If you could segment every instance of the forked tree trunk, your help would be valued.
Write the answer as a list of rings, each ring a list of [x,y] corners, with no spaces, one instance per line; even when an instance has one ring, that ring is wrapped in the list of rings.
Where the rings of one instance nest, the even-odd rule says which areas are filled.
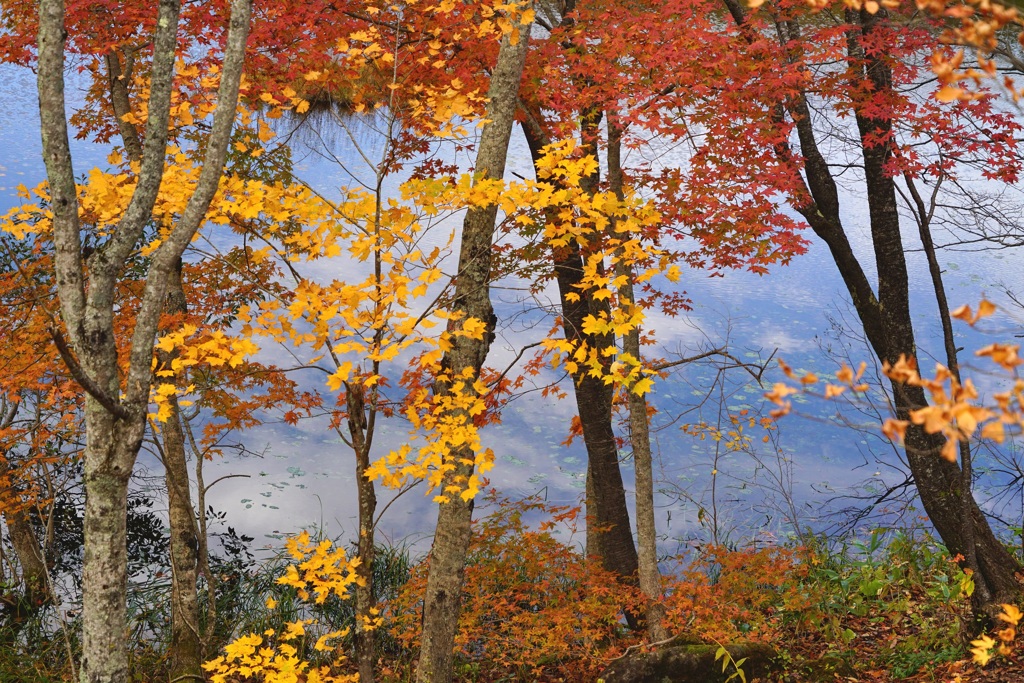
[[[877,296],[852,248],[841,219],[837,185],[818,146],[806,97],[799,93],[786,103],[796,127],[806,178],[803,196],[794,199],[795,207],[830,250],[873,351],[882,362],[896,363],[902,355],[916,360],[917,350],[910,309],[908,273],[897,210],[895,183],[887,168],[892,155],[892,120],[878,113],[868,116],[860,106],[854,106],[864,161],[867,200],[878,281]],[[1021,567],[994,534],[986,518],[963,484],[962,469],[938,455],[945,440],[943,436],[927,434],[921,425],[910,425],[904,441],[909,465],[926,513],[952,555],[969,555],[964,539],[972,537],[978,570],[974,578],[981,594],[994,603],[1011,601],[1020,596],[1021,586],[1016,577]],[[852,26],[847,35],[849,73],[855,91],[869,91],[858,84],[867,79],[875,96],[893,91],[892,75],[883,55],[865,53],[865,38],[888,16],[884,9],[875,14],[849,11],[846,18]],[[907,420],[911,410],[929,405],[923,389],[891,382],[896,417]],[[799,25],[787,21],[782,38],[795,43],[799,37]],[[779,144],[779,155],[790,156],[788,144]]]
[[[114,324],[117,286],[130,255],[138,247],[151,216],[163,175],[176,51],[180,0],[159,1],[154,36],[147,123],[136,187],[123,217],[85,261],[74,172],[69,146],[64,95],[65,8],[63,0],[40,0],[37,79],[43,151],[51,199],[56,284],[63,329],[50,330],[72,377],[85,389],[86,444],[83,451],[85,495],[81,680],[85,683],[125,683],[129,678],[126,630],[126,527],[128,483],[144,436],[152,377],[153,352],[165,296],[175,265],[203,221],[222,174],[237,103],[250,11],[250,0],[233,0],[216,110],[196,188],[180,217],[151,258],[141,302],[134,323],[126,371],[122,382]]]
[[[865,176],[872,235],[879,275],[878,308],[885,337],[881,348],[874,349],[885,360],[894,364],[901,355],[916,358],[917,354],[910,310],[908,273],[901,235],[894,179],[887,168],[892,156],[891,119],[871,117],[858,110],[856,115],[865,165]],[[909,461],[925,510],[952,554],[976,554],[980,576],[974,577],[980,596],[984,600],[1008,601],[1019,595],[1021,587],[1014,575],[1021,567],[995,536],[977,505],[971,505],[973,523],[973,552],[965,547],[963,512],[963,501],[971,495],[964,490],[960,467],[937,456],[945,440],[939,435],[927,435],[922,426],[912,425],[907,434],[906,444]],[[861,37],[851,30],[849,52],[853,60],[864,59],[863,77],[867,78],[876,92],[891,92],[893,88],[891,69],[880,55],[865,54]],[[922,388],[894,384],[893,391],[899,419],[908,419],[909,411],[928,404]],[[884,9],[873,15],[863,10],[860,14],[861,34],[865,39],[887,17]]]
[[[466,558],[471,538],[472,500],[465,501],[458,495],[450,495],[449,502],[441,503],[431,552],[426,592],[424,598],[421,648],[416,676],[417,683],[447,683],[452,680],[454,659],[453,650],[458,624]],[[486,331],[480,340],[461,335],[453,337],[451,350],[445,354],[442,364],[451,376],[470,368],[473,378],[478,377],[494,337],[495,318],[489,292],[497,204],[484,208],[472,208],[467,212],[462,231],[459,264],[452,307],[466,318],[473,317],[485,323]],[[502,179],[517,105],[517,97],[529,39],[530,25],[519,26],[519,38],[514,45],[509,36],[503,37],[491,81],[486,117],[489,121],[483,128],[477,154],[476,173],[482,179]],[[473,473],[473,453],[466,445],[452,451],[448,456],[455,462],[455,470],[446,476],[443,486],[459,481],[465,483]],[[437,380],[433,390],[441,395],[451,390],[451,382]]]
[[[170,555],[172,582],[171,597],[171,639],[169,650],[171,680],[202,680],[203,645],[199,621],[200,612],[197,588],[199,539],[195,512],[192,502],[184,430],[177,396],[172,394],[167,399],[170,409],[169,417],[162,427],[163,438],[162,453],[168,497],[168,520],[170,531]],[[113,50],[106,55],[111,104],[128,159],[138,163],[142,161],[142,145],[136,126],[126,118],[132,113],[129,90],[133,60],[130,53],[126,53],[124,68],[117,52]],[[166,312],[171,315],[186,315],[187,302],[182,283],[182,263],[179,258],[171,274],[167,289]],[[172,364],[178,355],[176,351],[160,351],[157,355],[160,370],[173,372]]]

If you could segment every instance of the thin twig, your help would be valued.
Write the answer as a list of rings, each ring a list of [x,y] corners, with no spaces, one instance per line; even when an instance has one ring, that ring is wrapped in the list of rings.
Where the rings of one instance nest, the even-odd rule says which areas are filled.
[[[493,382],[490,383],[489,387],[497,386],[507,375],[523,356],[528,349],[542,345],[543,342],[536,342],[527,345],[521,348],[515,357]]]
[[[649,643],[643,643],[627,647],[625,651],[620,655],[616,657],[608,659],[604,659],[604,661],[609,662],[616,661],[625,657],[632,651],[646,647],[655,647],[669,643],[673,641],[677,640],[678,636],[674,636],[669,638]]]
[[[234,478],[251,478],[251,475],[245,474],[228,474],[220,477],[216,479],[204,488],[204,492],[208,492],[213,486],[222,481],[227,479]]]
[[[717,348],[710,351],[693,356],[680,359],[673,361],[660,364],[653,367],[653,370],[660,372],[670,368],[704,359],[716,355],[726,355],[724,348]]]

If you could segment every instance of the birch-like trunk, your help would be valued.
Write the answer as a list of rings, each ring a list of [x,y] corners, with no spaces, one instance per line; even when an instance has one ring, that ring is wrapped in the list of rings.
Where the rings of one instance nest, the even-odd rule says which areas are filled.
[[[50,330],[70,373],[86,393],[85,411],[86,441],[83,452],[86,497],[83,578],[83,623],[81,679],[84,683],[124,683],[129,677],[126,626],[126,524],[128,484],[145,431],[155,342],[167,289],[177,263],[203,220],[219,184],[236,109],[250,14],[250,0],[233,0],[217,105],[197,185],[177,223],[153,254],[131,336],[127,369],[122,378],[114,325],[117,286],[130,255],[137,249],[151,215],[163,176],[181,0],[159,0],[153,41],[148,113],[136,186],[128,206],[116,227],[87,258],[83,256],[75,175],[69,146],[64,91],[65,6],[63,0],[40,0],[37,67],[42,143],[51,197],[55,272],[62,328]]]
[[[471,538],[472,502],[453,494],[450,501],[440,505],[432,549],[424,604],[421,648],[416,677],[417,683],[447,683],[452,680],[454,659],[453,648],[458,625],[466,559]],[[481,340],[456,335],[442,363],[453,375],[469,367],[478,378],[494,335],[495,320],[489,290],[497,205],[469,210],[464,221],[453,306],[464,318],[475,317],[488,326]],[[530,25],[520,25],[518,41],[513,44],[509,36],[503,38],[491,80],[485,125],[482,131],[477,156],[476,171],[480,179],[502,179],[517,105],[517,97],[528,45]],[[465,483],[473,473],[473,454],[467,446],[449,453],[456,466],[442,485],[448,485],[458,478]],[[437,381],[434,388],[436,393],[449,392],[450,383]]]

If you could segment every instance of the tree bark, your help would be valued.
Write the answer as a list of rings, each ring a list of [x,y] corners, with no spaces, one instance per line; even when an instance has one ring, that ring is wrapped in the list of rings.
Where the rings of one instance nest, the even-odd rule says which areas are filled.
[[[605,568],[635,585],[638,565],[619,462],[619,456],[612,423],[613,388],[600,379],[589,376],[583,368],[572,374],[573,388],[582,433],[588,456],[587,485],[587,505],[588,519],[587,552],[600,558]],[[591,293],[576,286],[583,278],[583,259],[579,243],[573,239],[569,245],[558,249],[553,255],[556,280],[559,288],[562,324],[565,338],[574,344],[585,344],[591,348],[604,348],[614,345],[614,339],[604,336],[587,335],[583,333],[583,321],[587,315],[600,316],[601,312],[610,310],[608,302],[595,300]],[[524,129],[533,160],[536,165],[542,157],[542,150],[549,142],[543,130],[528,121]]]
[[[172,582],[172,608],[170,656],[170,676],[171,680],[198,679],[202,678],[203,646],[200,632],[198,590],[198,554],[199,544],[195,510],[193,506],[184,432],[179,404],[176,396],[169,396],[170,415],[161,428],[163,436],[162,452],[168,496]],[[169,314],[185,314],[188,310],[181,279],[180,260],[170,280],[166,309]],[[159,366],[169,371],[178,353],[161,351],[157,354]]]
[[[367,628],[367,623],[373,616],[371,610],[375,608],[373,577],[373,565],[375,557],[375,535],[374,520],[377,502],[374,484],[366,475],[370,462],[370,446],[364,401],[364,387],[360,380],[346,384],[346,399],[350,440],[356,459],[356,477],[358,504],[359,534],[357,549],[360,564],[356,571],[363,582],[355,587],[355,610],[356,616],[355,639],[355,652],[360,683],[373,683],[375,676],[375,634],[372,627]]]
[[[9,538],[21,569],[22,595],[15,598],[23,604],[15,606],[19,613],[24,610],[33,611],[52,598],[48,577],[48,572],[43,547],[36,535],[27,509],[21,504],[10,510],[5,510],[1,513],[6,524]],[[7,479],[10,475],[11,467],[6,453],[0,453],[0,478]],[[17,410],[19,404],[12,404],[10,411],[11,419]],[[8,425],[0,424],[2,428]]]
[[[217,105],[198,183],[182,215],[153,255],[132,334],[126,373],[122,379],[114,328],[115,294],[125,263],[140,241],[150,217],[163,178],[180,6],[179,0],[160,0],[154,38],[147,123],[137,184],[125,213],[105,241],[88,258],[88,270],[84,266],[75,177],[69,148],[64,93],[64,0],[39,1],[38,84],[43,152],[51,196],[56,283],[63,329],[51,331],[70,372],[87,393],[85,405],[86,442],[83,455],[86,498],[84,526],[82,681],[86,683],[123,683],[129,679],[126,631],[126,525],[128,484],[145,431],[152,376],[153,351],[166,291],[174,268],[204,218],[222,174],[237,102],[250,10],[249,0],[233,0]]]
[[[835,181],[818,147],[806,99],[799,92],[787,105],[796,127],[806,176],[805,192],[794,200],[794,205],[817,235],[826,243],[845,283],[872,350],[882,362],[896,363],[901,356],[916,360],[917,350],[910,309],[908,274],[897,209],[895,182],[886,167],[892,156],[892,119],[881,114],[866,115],[859,103],[854,106],[865,170],[866,191],[878,283],[877,296],[852,248],[841,219]],[[945,438],[926,433],[921,425],[909,425],[904,443],[909,466],[926,513],[951,554],[967,557],[971,551],[965,546],[965,529],[971,529],[977,564],[976,583],[995,603],[1011,601],[1021,594],[1021,586],[1015,575],[1022,568],[995,536],[984,514],[964,485],[962,469],[938,456]],[[849,77],[855,86],[867,79],[876,98],[892,91],[892,74],[882,55],[865,53],[862,40],[888,16],[884,9],[874,14],[848,11],[847,55],[849,62]],[[910,411],[928,405],[923,389],[894,382],[890,383],[897,418],[908,420]],[[792,41],[799,37],[799,27],[790,21],[782,38]],[[781,155],[790,156],[787,144],[777,150]]]
[[[586,535],[587,554],[600,558],[603,567],[616,574],[624,583],[635,586],[637,582],[638,561],[619,462],[619,455],[612,422],[613,387],[583,371],[571,374],[581,429],[587,452],[586,493],[587,524]],[[586,315],[610,314],[610,302],[595,300],[591,293],[578,287],[583,275],[583,257],[579,243],[573,239],[568,246],[558,249],[552,256],[559,291],[565,339],[577,344],[583,343],[592,349],[615,346],[613,335],[585,335],[581,329]],[[598,159],[599,126],[602,112],[598,107],[589,107],[580,112],[582,151]],[[543,117],[539,110],[528,114],[524,130],[535,167],[541,157],[543,148],[552,142],[542,123]],[[577,0],[566,0],[561,6],[561,26],[566,29],[574,25]],[[600,172],[596,171],[591,176],[581,179],[581,187],[591,195],[598,190]],[[631,627],[639,625],[635,615],[626,613]],[[562,48],[568,51],[581,49],[567,42]],[[579,82],[580,87],[593,86],[591,82]]]
[[[450,501],[440,504],[437,525],[431,552],[426,592],[424,599],[421,648],[416,677],[417,683],[447,683],[452,680],[454,660],[453,651],[458,624],[466,558],[471,538],[472,499],[464,500],[458,495],[452,495]],[[461,239],[459,264],[452,307],[466,318],[471,317],[484,321],[487,329],[481,340],[454,335],[451,350],[445,353],[442,365],[451,375],[471,368],[473,379],[478,377],[493,339],[496,320],[490,299],[489,286],[491,277],[492,245],[498,206],[492,205],[485,208],[472,208],[466,213]],[[481,179],[502,179],[517,105],[517,97],[529,39],[530,25],[520,25],[518,41],[513,45],[509,35],[503,38],[491,80],[486,117],[489,121],[483,128],[477,155],[476,172]],[[466,482],[473,473],[473,453],[466,445],[452,451],[449,456],[455,462],[455,470],[447,475],[443,486],[458,481]],[[451,381],[438,378],[433,389],[438,394],[451,392]],[[474,391],[470,385],[463,391]]]
[[[176,394],[167,398],[171,413],[163,427],[162,459],[165,467],[165,479],[168,495],[168,520],[170,531],[170,555],[172,580],[171,607],[170,679],[175,680],[202,679],[203,647],[199,621],[200,612],[197,592],[199,539],[194,508],[192,502],[185,439],[179,403]],[[135,125],[125,119],[132,111],[129,95],[129,89],[133,60],[127,51],[123,72],[118,52],[112,51],[106,55],[111,104],[128,158],[136,162],[142,161],[142,144]],[[167,287],[166,312],[170,315],[186,315],[188,307],[182,281],[182,263],[179,258],[172,272]],[[173,372],[173,363],[178,355],[176,351],[161,351],[156,355],[160,370]]]
[[[1002,602],[1016,597],[1022,590],[1014,575],[1021,567],[995,536],[969,491],[964,491],[960,468],[938,456],[945,439],[939,435],[926,434],[921,425],[911,425],[906,440],[908,459],[925,509],[952,554],[976,555],[979,572],[975,580],[981,596]],[[900,230],[895,181],[886,168],[892,156],[891,119],[866,116],[858,109],[856,115],[864,159],[870,222],[879,276],[878,297],[882,329],[886,332],[884,360],[894,364],[901,355],[917,359],[909,299],[909,280]],[[889,67],[879,55],[866,54],[857,44],[858,36],[851,35],[851,58],[864,53],[864,75],[878,93],[892,92],[892,75]],[[908,419],[909,411],[928,404],[923,389],[894,384],[893,389],[899,419]],[[882,10],[873,15],[864,11],[860,12],[861,35],[866,38],[888,15]],[[966,526],[961,518],[964,510],[963,501],[969,498],[974,525]],[[974,531],[974,549],[966,548],[964,528]]]
[[[647,396],[634,393],[631,386],[626,386],[630,441],[633,455],[635,478],[636,522],[638,550],[638,575],[640,587],[648,602],[645,613],[648,636],[653,643],[665,640],[670,636],[664,625],[665,613],[663,590],[657,555],[657,532],[655,520],[653,462],[649,426]],[[624,200],[623,177],[621,162],[621,130],[614,116],[608,115],[608,150],[607,155],[609,188],[620,202]],[[633,284],[634,272],[620,257],[616,262],[616,276],[623,278],[623,284],[618,288],[619,305],[630,318],[636,302]],[[622,336],[622,351],[638,362],[642,361],[639,328],[635,327]],[[616,223],[612,221],[610,230],[614,233]]]

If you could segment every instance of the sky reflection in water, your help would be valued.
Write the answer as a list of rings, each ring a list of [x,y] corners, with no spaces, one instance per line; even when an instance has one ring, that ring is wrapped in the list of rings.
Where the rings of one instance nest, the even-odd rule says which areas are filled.
[[[871,494],[904,480],[896,453],[881,437],[873,415],[847,407],[837,419],[835,404],[812,399],[796,403],[799,414],[784,418],[777,433],[780,452],[762,441],[763,429],[749,429],[753,453],[722,453],[715,460],[715,441],[692,438],[681,431],[681,424],[714,421],[741,410],[762,411],[762,392],[782,377],[776,369],[765,373],[763,390],[741,369],[729,369],[723,386],[701,408],[694,408],[713,385],[718,369],[704,364],[684,367],[657,383],[652,400],[659,410],[654,433],[658,488],[658,525],[664,552],[674,553],[692,541],[710,538],[712,469],[717,469],[716,493],[720,539],[741,542],[761,536],[790,537],[794,513],[798,524],[822,528],[836,521],[830,513],[852,502],[839,497],[856,492]],[[663,356],[687,355],[726,344],[733,355],[750,363],[766,359],[774,352],[798,370],[813,371],[823,378],[838,369],[837,359],[872,361],[856,332],[856,319],[827,250],[809,234],[809,252],[766,276],[734,271],[712,278],[701,272],[687,271],[681,283],[694,303],[692,312],[675,320],[653,313],[649,325],[657,331]],[[227,458],[210,464],[207,481],[235,473],[249,477],[224,479],[211,490],[208,503],[227,512],[227,523],[269,545],[276,544],[274,537],[312,525],[324,525],[329,535],[355,535],[354,458],[323,420],[309,420],[295,427],[272,423],[242,435],[247,448],[263,457]],[[563,446],[574,409],[571,398],[556,403],[534,392],[514,401],[505,412],[503,424],[485,430],[484,438],[498,458],[490,483],[510,498],[540,493],[553,503],[576,504],[582,497],[586,455],[581,442]],[[33,76],[28,70],[0,65],[6,107],[0,113],[0,212],[19,202],[13,193],[18,183],[32,187],[43,178]],[[978,253],[941,252],[950,304],[975,303],[983,295],[1014,310],[1003,290],[1024,294],[1024,275],[1016,249]],[[435,517],[435,506],[422,490],[413,490],[391,506],[381,524],[382,537],[426,550]],[[535,340],[551,325],[548,320],[530,329],[517,314],[519,288],[495,288],[502,328],[488,361],[499,368],[511,361],[518,346]],[[922,253],[909,254],[916,327],[922,353],[942,357],[940,334]],[[312,152],[297,155],[297,174],[328,194],[348,180],[332,161]],[[956,325],[965,365],[972,365],[972,351],[992,341],[1009,341],[1020,329],[1019,320],[997,316],[986,335]],[[380,421],[375,454],[379,458],[406,438],[407,424],[399,420]],[[94,165],[104,166],[108,149],[73,140],[76,173],[83,174]],[[532,177],[524,142],[514,139],[509,171]],[[338,158],[353,159],[352,142],[339,135],[329,142]],[[857,197],[844,197],[847,225],[867,224],[856,212]],[[866,226],[854,232],[856,253],[866,256],[870,247]],[[993,461],[982,454],[976,464],[983,488],[995,481],[984,478]],[[552,310],[558,295],[551,287],[539,296],[540,303]],[[982,391],[992,391],[998,380],[972,373]],[[153,474],[161,474],[158,460],[144,455],[140,464]],[[72,77],[69,89],[70,108],[82,100]],[[623,465],[627,488],[632,492],[632,470],[628,461]],[[302,381],[315,388],[323,376],[310,374]],[[323,142],[307,135],[308,148],[315,149]],[[905,242],[914,249],[918,238],[908,232]],[[861,432],[842,425],[843,420],[862,426]],[[267,347],[268,357],[284,356]],[[372,147],[372,137],[358,139]]]

